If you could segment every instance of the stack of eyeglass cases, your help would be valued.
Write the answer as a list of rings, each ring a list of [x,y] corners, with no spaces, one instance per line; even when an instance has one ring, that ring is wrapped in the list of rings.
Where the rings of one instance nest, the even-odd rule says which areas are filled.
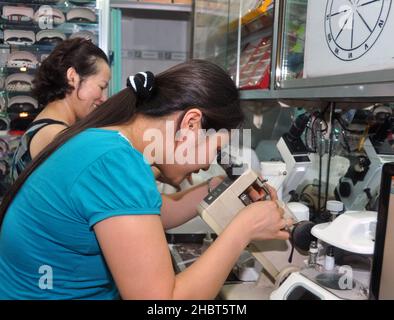
[[[57,44],[68,38],[81,37],[89,39],[97,45],[99,32],[98,19],[98,11],[96,7],[96,1],[82,0],[33,0],[29,1],[9,0],[0,2],[0,134],[0,198],[2,197],[8,178],[12,156],[20,137],[42,108],[31,95],[32,84],[36,70]]]

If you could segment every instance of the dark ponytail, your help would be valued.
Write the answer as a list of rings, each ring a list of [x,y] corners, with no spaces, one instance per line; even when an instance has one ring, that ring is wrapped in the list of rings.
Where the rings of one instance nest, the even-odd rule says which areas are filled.
[[[68,82],[67,77],[67,71],[71,66],[76,70],[82,81],[88,77],[97,74],[98,70],[96,60],[101,59],[108,64],[108,59],[105,53],[98,47],[89,40],[82,38],[75,38],[73,39],[68,39],[60,43],[42,63],[36,73],[33,82],[32,94],[38,101],[40,105],[44,106],[53,101],[64,98],[67,94],[71,93],[74,89]]]
[[[203,128],[208,129],[232,129],[240,125],[243,120],[243,114],[240,107],[237,89],[229,76],[219,67],[209,62],[200,60],[192,60],[192,61],[180,64],[156,76],[154,80],[155,84],[150,95],[143,99],[130,88],[124,89],[99,106],[86,117],[82,119],[61,133],[45,148],[40,153],[25,169],[20,175],[4,198],[0,206],[0,227],[3,221],[6,211],[19,190],[35,169],[41,165],[49,156],[74,136],[89,128],[97,128],[124,124],[129,122],[138,114],[156,118],[172,114],[180,111],[185,112],[191,108],[199,108],[203,114]]]

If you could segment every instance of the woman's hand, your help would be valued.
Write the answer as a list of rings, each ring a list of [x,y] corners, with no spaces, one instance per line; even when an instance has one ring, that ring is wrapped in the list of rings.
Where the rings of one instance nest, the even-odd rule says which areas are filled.
[[[221,184],[226,177],[227,176],[216,176],[209,179],[208,180],[208,190],[209,188],[211,192],[213,190],[220,184]]]
[[[266,196],[269,196],[271,200],[278,200],[277,191],[271,186],[266,183],[264,183],[264,186],[268,189],[269,193],[267,194],[263,189],[259,190],[256,189],[252,186],[247,189],[247,192],[249,196],[252,200],[253,202],[265,199]]]
[[[276,239],[287,240],[289,237],[289,232],[282,230],[292,225],[293,223],[292,219],[287,219],[283,218],[284,213],[283,209],[279,207],[275,201],[258,201],[242,209],[236,217],[233,222],[239,224],[240,232],[243,232],[249,242],[255,240],[267,240]]]

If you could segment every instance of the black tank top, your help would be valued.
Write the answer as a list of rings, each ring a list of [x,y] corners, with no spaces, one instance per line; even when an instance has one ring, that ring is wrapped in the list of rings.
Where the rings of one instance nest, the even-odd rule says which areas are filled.
[[[16,151],[13,156],[11,168],[11,179],[13,183],[24,169],[32,160],[30,152],[30,144],[32,139],[38,131],[45,127],[49,125],[58,124],[63,125],[68,127],[68,125],[63,122],[47,118],[48,119],[40,119],[31,123],[21,138],[18,146]]]

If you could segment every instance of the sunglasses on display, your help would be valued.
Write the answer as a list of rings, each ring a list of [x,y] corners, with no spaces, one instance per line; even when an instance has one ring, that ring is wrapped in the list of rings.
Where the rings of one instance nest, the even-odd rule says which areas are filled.
[[[38,101],[33,98],[29,96],[17,96],[10,99],[8,107],[8,112],[10,113],[17,114],[25,112],[36,112],[38,108]]]
[[[67,21],[72,22],[81,22],[81,23],[85,22],[89,23],[90,22],[92,23],[97,21],[97,19],[95,14],[96,13],[91,10],[87,8],[74,8],[76,9],[71,9],[67,14]]]
[[[34,69],[37,67],[38,63],[36,56],[30,52],[24,51],[14,51],[9,57],[7,62],[7,66],[10,68],[23,68],[23,67],[27,68]]]
[[[55,44],[55,45],[63,41],[64,40],[66,40],[66,36],[63,33],[52,30],[43,30],[39,32],[38,32],[36,36],[36,39],[39,44]]]
[[[9,44],[33,44],[34,42],[35,41],[30,38],[24,37],[11,37],[6,40],[6,42]]]
[[[15,22],[25,22],[30,21],[32,20],[34,15],[34,11],[33,9],[28,7],[8,6],[4,6],[3,8],[3,12],[2,17],[6,20],[7,20]]]
[[[26,91],[30,91],[32,87],[33,76],[32,76],[28,74],[20,73],[16,73],[7,77],[6,82],[6,89],[9,91],[21,91],[25,92]]]
[[[4,33],[4,39],[5,43],[12,45],[14,44],[17,45],[31,45],[35,43],[35,35],[33,31],[21,30],[5,30]]]

